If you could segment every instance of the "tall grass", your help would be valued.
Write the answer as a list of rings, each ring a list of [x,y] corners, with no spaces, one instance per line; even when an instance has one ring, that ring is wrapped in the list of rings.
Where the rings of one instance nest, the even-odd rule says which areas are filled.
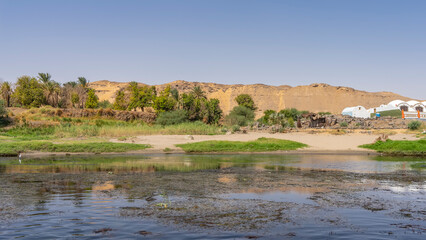
[[[122,137],[144,135],[153,135],[157,134],[166,135],[209,135],[222,134],[219,127],[205,124],[200,122],[194,122],[190,123],[183,123],[175,125],[163,126],[159,125],[133,124],[115,124],[91,125],[87,124],[77,125],[69,125],[63,124],[55,128],[55,135],[58,137],[91,137],[95,136],[108,137]]]
[[[83,137],[125,137],[143,135],[210,135],[223,134],[220,127],[212,125],[208,125],[201,122],[190,122],[173,125],[164,126],[158,125],[148,125],[142,122],[128,122],[113,120],[95,120],[67,118],[60,118],[59,120],[60,124],[48,126],[32,127],[25,125],[5,130],[6,129],[0,129],[0,135],[3,136],[10,137],[16,140],[42,140],[58,138]]]

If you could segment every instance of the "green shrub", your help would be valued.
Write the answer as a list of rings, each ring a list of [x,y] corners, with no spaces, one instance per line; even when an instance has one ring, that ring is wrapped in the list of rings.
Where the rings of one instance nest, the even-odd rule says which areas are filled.
[[[420,129],[420,128],[422,124],[420,121],[411,121],[408,125],[408,129],[412,130],[416,130]]]
[[[249,94],[239,94],[235,99],[239,106],[243,106],[250,109],[254,111],[255,110],[257,109],[254,102],[252,98]]]
[[[232,133],[234,133],[238,131],[240,131],[240,126],[239,125],[236,125],[232,126],[232,127],[231,131],[232,129]]]
[[[333,115],[329,112],[318,112],[319,115]]]
[[[188,121],[188,116],[187,111],[183,110],[174,110],[176,111],[161,112],[158,116],[156,120],[156,124],[165,125],[174,125],[186,122]]]
[[[288,126],[290,127],[294,127],[295,125],[294,126],[294,122],[293,118],[289,118],[288,121]]]
[[[3,100],[0,100],[0,118],[5,115],[6,115],[7,111],[6,110],[5,105]]]
[[[340,127],[348,127],[348,123],[345,121],[340,123]]]
[[[249,122],[254,120],[255,114],[254,116],[254,111],[246,107],[242,106],[236,106],[225,119],[228,125],[230,125],[247,126]]]
[[[107,100],[106,100],[99,102],[98,105],[99,108],[104,108],[102,109],[110,108],[112,109],[113,108],[113,104],[112,104]]]

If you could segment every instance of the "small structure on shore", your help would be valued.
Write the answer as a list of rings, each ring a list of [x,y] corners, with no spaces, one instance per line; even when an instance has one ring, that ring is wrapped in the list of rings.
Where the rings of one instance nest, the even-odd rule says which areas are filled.
[[[369,118],[370,116],[370,114],[366,108],[362,106],[356,106],[354,107],[349,107],[345,108],[342,112],[342,115],[347,115],[352,117],[365,118]]]

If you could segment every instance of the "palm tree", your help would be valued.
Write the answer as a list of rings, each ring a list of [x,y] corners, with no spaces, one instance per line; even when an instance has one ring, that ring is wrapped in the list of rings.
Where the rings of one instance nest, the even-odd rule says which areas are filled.
[[[38,73],[38,79],[44,84],[46,84],[51,81],[51,75],[48,73]]]
[[[85,77],[78,77],[78,81],[80,85],[84,88],[86,88],[89,82],[88,81]]]
[[[70,86],[71,88],[75,88],[77,86],[77,82],[73,81],[69,81],[71,82],[68,82],[64,84],[63,83],[64,87],[66,86]]]
[[[200,86],[195,86],[191,92],[194,95],[195,99],[203,99],[203,98],[205,99],[206,97],[204,91],[203,92]]]
[[[60,85],[60,84],[54,81],[48,81],[48,82],[44,84],[44,93],[46,100],[48,104],[54,107],[56,107],[59,101]]]
[[[12,94],[12,90],[11,85],[9,82],[3,82],[1,86],[0,92],[1,90],[1,96],[6,103],[6,107],[10,107],[10,99]]]

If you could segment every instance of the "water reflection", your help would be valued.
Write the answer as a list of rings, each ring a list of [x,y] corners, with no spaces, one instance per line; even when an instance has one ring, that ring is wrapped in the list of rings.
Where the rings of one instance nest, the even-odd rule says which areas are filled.
[[[20,165],[16,158],[0,158],[0,236],[8,238],[30,238],[36,235],[41,239],[52,238],[112,238],[191,239],[246,239],[250,237],[263,237],[267,239],[282,239],[288,237],[316,239],[332,238],[351,239],[375,239],[388,237],[390,232],[397,238],[416,238],[426,231],[422,225],[425,220],[425,174],[421,171],[392,172],[407,169],[411,163],[424,161],[416,158],[382,158],[365,156],[309,155],[175,155],[94,156],[31,158],[24,159]],[[367,222],[371,219],[375,221],[374,229]]]
[[[357,155],[244,155],[171,155],[155,155],[81,156],[30,158],[23,159],[22,165],[14,158],[6,158],[0,159],[0,172],[5,173],[69,173],[92,172],[108,172],[112,173],[129,172],[157,172],[168,171],[185,172],[189,171],[223,169],[232,167],[245,168],[249,167],[261,170],[287,171],[293,169],[315,169],[369,173],[390,172],[400,170],[412,170],[411,165],[417,163],[423,163],[425,159],[419,158],[384,157]]]

